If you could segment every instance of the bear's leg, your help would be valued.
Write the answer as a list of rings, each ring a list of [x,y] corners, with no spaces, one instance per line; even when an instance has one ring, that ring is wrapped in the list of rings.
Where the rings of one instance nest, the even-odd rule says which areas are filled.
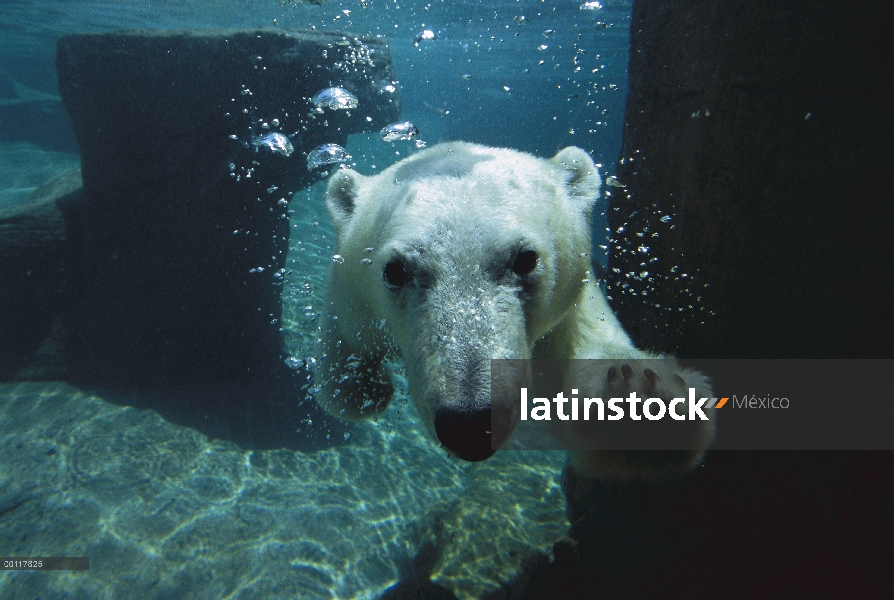
[[[385,352],[372,352],[368,349],[355,349],[349,346],[333,326],[333,330],[325,333],[323,343],[324,351],[315,374],[318,385],[316,400],[327,412],[343,420],[356,421],[367,419],[385,410],[393,397],[394,388],[390,374],[383,363]]]
[[[603,359],[597,362],[573,363],[571,367],[575,372],[566,373],[566,392],[575,387],[592,390],[595,397],[627,399],[634,392],[641,399],[660,398],[667,403],[676,398],[688,399],[676,407],[679,414],[689,414],[689,387],[694,388],[696,399],[712,397],[710,380],[702,373],[681,368],[674,359],[653,354],[635,348],[598,288],[591,282],[584,287],[580,300],[562,323],[535,347],[535,358],[564,357],[583,359]],[[575,471],[586,477],[613,480],[668,480],[687,473],[700,462],[714,435],[714,420],[691,420],[679,421],[666,418],[648,424],[648,428],[633,427],[630,431],[620,421],[558,422],[552,432],[572,450],[570,462]],[[644,432],[650,437],[639,444],[635,439]],[[713,409],[702,409],[709,419],[714,419]],[[650,446],[663,449],[618,449]],[[580,372],[581,368],[593,371]]]

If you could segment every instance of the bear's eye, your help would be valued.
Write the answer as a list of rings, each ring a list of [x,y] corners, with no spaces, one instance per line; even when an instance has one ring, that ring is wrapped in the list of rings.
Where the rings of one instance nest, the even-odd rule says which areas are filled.
[[[537,255],[535,251],[531,250],[525,250],[517,254],[512,265],[512,271],[518,275],[522,276],[528,274],[534,270],[537,264]]]
[[[385,283],[389,288],[394,289],[401,287],[408,281],[408,274],[405,266],[403,262],[396,259],[392,259],[387,262],[383,270],[383,279]]]

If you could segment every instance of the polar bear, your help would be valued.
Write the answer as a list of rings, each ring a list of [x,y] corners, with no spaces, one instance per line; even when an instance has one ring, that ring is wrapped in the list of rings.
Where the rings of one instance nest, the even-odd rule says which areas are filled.
[[[456,142],[435,145],[396,163],[377,175],[365,176],[346,168],[337,171],[329,181],[324,200],[336,231],[336,249],[327,284],[326,315],[322,328],[323,351],[317,371],[317,402],[329,413],[346,420],[364,419],[384,411],[394,391],[386,361],[398,355],[405,363],[410,396],[428,431],[455,456],[470,461],[487,459],[491,454],[490,359],[495,358],[595,358],[616,360],[596,376],[607,397],[622,397],[633,391],[662,398],[685,397],[687,387],[695,388],[699,396],[711,396],[709,380],[698,372],[680,370],[673,361],[635,349],[591,275],[591,212],[601,190],[601,178],[590,156],[581,148],[567,147],[548,160],[513,150]],[[571,464],[583,476],[617,479],[664,478],[686,472],[700,460],[713,435],[713,421],[695,423],[687,435],[696,439],[692,449],[674,452],[573,450]],[[556,433],[569,438],[593,434],[579,427]]]

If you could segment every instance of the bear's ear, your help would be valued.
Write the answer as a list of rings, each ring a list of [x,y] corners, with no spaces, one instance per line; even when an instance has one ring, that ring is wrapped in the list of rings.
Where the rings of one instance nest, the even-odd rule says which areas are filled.
[[[588,153],[579,147],[566,147],[560,151],[550,160],[558,167],[564,171],[566,186],[570,197],[584,214],[589,216],[595,202],[599,196],[602,182],[597,167]]]
[[[325,202],[331,219],[337,232],[351,220],[356,207],[356,199],[358,191],[358,186],[363,176],[350,169],[339,169],[335,175],[329,181],[325,195]]]

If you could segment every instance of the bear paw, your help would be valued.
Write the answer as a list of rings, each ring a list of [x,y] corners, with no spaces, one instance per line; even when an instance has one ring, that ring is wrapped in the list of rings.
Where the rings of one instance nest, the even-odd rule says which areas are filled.
[[[699,464],[714,436],[713,410],[700,407],[707,420],[702,420],[698,411],[689,411],[693,399],[710,398],[712,391],[708,378],[700,372],[680,368],[674,359],[634,359],[616,362],[596,361],[587,365],[587,369],[595,369],[571,381],[593,381],[591,389],[599,391],[605,409],[603,415],[590,414],[589,419],[563,424],[564,430],[557,435],[571,450],[571,466],[580,474],[588,477],[617,480],[668,480],[686,473]],[[613,407],[623,409],[623,418]]]

